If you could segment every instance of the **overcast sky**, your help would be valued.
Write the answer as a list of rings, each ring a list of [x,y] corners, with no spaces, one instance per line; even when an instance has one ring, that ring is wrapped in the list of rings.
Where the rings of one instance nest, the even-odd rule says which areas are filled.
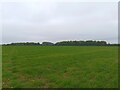
[[[15,3],[10,2],[12,3],[3,3],[2,6],[2,19],[3,39],[2,43],[21,42],[38,42],[49,41],[53,42],[65,40],[105,40],[111,43],[117,43],[118,35],[118,8],[117,3],[110,2],[104,3],[106,2],[98,2],[100,3],[90,2],[82,3],[78,2],[70,3],[71,2],[58,3],[54,2],[50,3]]]

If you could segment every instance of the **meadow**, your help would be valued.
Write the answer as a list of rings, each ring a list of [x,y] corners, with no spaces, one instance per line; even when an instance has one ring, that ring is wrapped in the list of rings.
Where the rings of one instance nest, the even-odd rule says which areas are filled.
[[[2,66],[3,73],[2,71],[3,77],[2,76],[3,81],[2,82],[3,88],[117,88],[118,86],[118,47],[112,46],[62,46],[3,46],[2,49],[2,62],[3,68]]]

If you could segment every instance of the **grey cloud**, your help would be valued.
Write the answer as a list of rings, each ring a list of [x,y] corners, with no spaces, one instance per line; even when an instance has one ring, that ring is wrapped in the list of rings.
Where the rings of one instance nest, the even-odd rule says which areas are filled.
[[[64,40],[86,40],[90,39],[99,40],[107,40],[108,42],[115,43],[117,42],[117,35],[118,31],[117,26],[117,19],[118,21],[117,14],[117,3],[95,3],[89,2],[91,3],[4,3],[2,6],[3,26],[3,43],[17,42],[21,41],[34,41],[36,42],[41,41],[39,42],[46,41],[50,41],[54,42]]]

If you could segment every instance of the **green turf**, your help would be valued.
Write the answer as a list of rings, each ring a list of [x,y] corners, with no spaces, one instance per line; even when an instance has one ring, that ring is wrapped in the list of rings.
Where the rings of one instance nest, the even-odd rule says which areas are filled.
[[[102,47],[98,46],[94,47],[80,47],[75,46],[77,47],[68,46],[70,47],[62,46],[50,46],[21,46],[4,46],[2,47],[3,51],[3,55],[2,53],[3,59],[3,87],[6,88],[12,87],[13,88],[20,88],[18,87],[27,88],[63,88],[61,87],[68,88],[113,88],[118,87],[118,47],[107,47],[102,46]]]

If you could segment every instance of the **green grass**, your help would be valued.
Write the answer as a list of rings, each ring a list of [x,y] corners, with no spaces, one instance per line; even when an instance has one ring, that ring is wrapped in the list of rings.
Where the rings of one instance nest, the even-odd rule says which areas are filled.
[[[3,61],[3,88],[11,88],[9,87],[16,88],[20,88],[18,87],[27,88],[62,88],[60,87],[69,88],[117,88],[118,86],[118,47],[102,47],[98,46],[94,47],[79,47],[75,46],[77,47],[68,46],[70,47],[62,46],[53,46],[55,47],[45,46],[47,47],[41,46],[4,46],[2,47],[3,51],[3,55],[2,53],[3,58],[2,63]]]
[[[2,46],[0,44],[0,90],[2,89]]]

